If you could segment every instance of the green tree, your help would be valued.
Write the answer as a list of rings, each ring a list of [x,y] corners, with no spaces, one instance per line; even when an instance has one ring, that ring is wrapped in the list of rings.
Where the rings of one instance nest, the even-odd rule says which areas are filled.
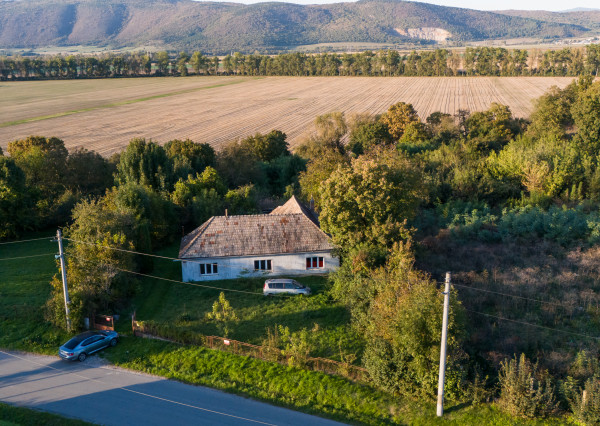
[[[66,175],[65,184],[66,188],[75,193],[83,195],[102,195],[113,183],[114,179],[113,175],[116,170],[116,167],[97,153],[93,151],[89,151],[84,148],[77,148],[68,155],[66,162]]]
[[[421,172],[406,158],[393,149],[383,149],[374,151],[368,156],[362,156],[351,161],[350,166],[339,166],[320,187],[321,208],[320,221],[324,231],[331,234],[336,244],[347,249],[362,243],[370,243],[387,247],[409,235],[404,222],[413,218],[420,201],[426,196]]]
[[[500,398],[498,402],[499,406],[513,416],[529,418],[545,417],[554,413],[557,407],[554,395],[554,389],[547,371],[539,371],[537,364],[532,364],[522,353],[519,359],[504,360],[501,364],[501,369],[499,375],[501,390]]]
[[[171,180],[171,164],[163,147],[151,141],[147,142],[142,138],[136,138],[131,140],[126,149],[121,153],[115,177],[117,183],[122,184],[131,182],[151,187],[156,190],[166,190],[170,188]]]
[[[277,130],[274,130],[265,135],[258,133],[241,141],[241,146],[250,151],[256,157],[262,161],[267,162],[271,161],[281,156],[290,155],[288,148],[287,137],[285,133]]]
[[[182,76],[186,76],[188,75],[188,71],[187,67],[188,63],[190,60],[190,55],[185,52],[180,52],[179,55],[177,62],[177,69],[180,75]]]
[[[249,150],[238,141],[232,141],[224,146],[217,154],[216,168],[220,176],[224,178],[230,188],[236,188],[244,185],[253,184],[261,186],[265,179],[263,172],[260,166],[260,160]]]
[[[214,168],[216,161],[216,154],[214,149],[207,143],[196,143],[188,139],[184,141],[176,139],[168,142],[164,147],[167,156],[172,164],[172,180],[176,181],[181,178],[185,179],[190,174],[202,173],[205,168],[210,166]]]
[[[25,176],[22,170],[16,165],[14,160],[0,155],[0,239],[13,238],[18,236],[20,232],[28,228],[33,224],[31,210],[33,206],[30,199]]]
[[[380,119],[383,124],[386,125],[390,134],[394,140],[399,140],[402,136],[406,127],[412,122],[420,121],[419,117],[411,104],[407,104],[403,102],[400,102],[393,105],[382,115]]]
[[[594,154],[600,151],[600,82],[596,82],[588,88],[580,93],[571,110],[577,130],[575,139],[581,149],[590,154]]]
[[[224,292],[221,292],[217,301],[214,302],[212,308],[212,312],[207,313],[206,317],[210,320],[214,321],[224,338],[229,336],[231,324],[239,320],[233,308],[230,303],[226,298]]]

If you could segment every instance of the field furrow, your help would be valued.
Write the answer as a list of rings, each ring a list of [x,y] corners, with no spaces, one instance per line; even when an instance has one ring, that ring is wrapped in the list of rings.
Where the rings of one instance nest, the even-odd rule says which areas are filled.
[[[10,141],[33,134],[61,137],[69,149],[79,145],[106,155],[121,150],[132,137],[145,137],[163,143],[175,138],[190,138],[197,142],[208,142],[216,147],[230,140],[278,128],[286,133],[292,147],[312,131],[315,116],[333,111],[341,111],[347,114],[365,112],[375,114],[384,113],[391,104],[401,101],[412,103],[423,120],[434,111],[455,114],[459,108],[474,111],[487,109],[492,102],[507,104],[515,116],[527,117],[532,109],[532,100],[540,96],[553,84],[564,88],[573,78],[518,77],[514,78],[477,77],[470,78],[448,77],[400,77],[396,78],[352,77],[273,77],[266,78],[230,77],[189,77],[185,78],[153,78],[1,83],[0,88],[0,145],[4,150]]]

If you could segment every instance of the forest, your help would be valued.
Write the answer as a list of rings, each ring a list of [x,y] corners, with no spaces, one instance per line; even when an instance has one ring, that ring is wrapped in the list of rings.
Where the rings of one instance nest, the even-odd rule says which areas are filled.
[[[214,215],[259,213],[271,209],[292,195],[314,200],[321,225],[338,247],[343,266],[329,277],[328,297],[345,305],[362,348],[355,361],[366,368],[374,385],[386,392],[420,400],[434,400],[437,389],[442,295],[439,283],[447,270],[453,274],[446,398],[458,402],[496,402],[506,413],[525,418],[549,417],[566,412],[583,425],[600,422],[600,366],[597,328],[600,321],[600,248],[600,84],[584,76],[564,89],[554,87],[539,99],[529,120],[514,118],[509,108],[495,103],[483,112],[460,111],[456,116],[439,113],[420,118],[410,104],[399,102],[380,115],[330,113],[315,118],[316,131],[291,153],[284,133],[277,130],[232,141],[217,152],[208,144],[176,139],[162,145],[152,140],[134,139],[123,152],[106,159],[83,148],[68,152],[59,138],[34,136],[8,143],[7,155],[0,156],[0,239],[15,239],[30,231],[65,226],[65,236],[73,242],[67,248],[72,321],[81,327],[84,317],[98,309],[121,310],[138,290],[136,280],[120,271],[151,272],[153,263],[136,254],[103,249],[108,247],[150,253],[170,243]],[[46,319],[63,328],[64,306],[60,279],[53,279],[53,293],[46,306]]]
[[[97,78],[204,75],[291,76],[579,76],[588,75],[597,76],[600,65],[600,45],[592,44],[579,48],[565,48],[557,50],[538,50],[508,49],[500,47],[469,47],[463,52],[441,49],[403,54],[395,50],[369,51],[358,53],[324,53],[320,54],[288,53],[276,55],[242,54],[238,52],[221,57],[211,57],[198,52],[173,54],[166,51],[147,53],[108,54],[94,56],[72,55],[0,57],[0,80]]]

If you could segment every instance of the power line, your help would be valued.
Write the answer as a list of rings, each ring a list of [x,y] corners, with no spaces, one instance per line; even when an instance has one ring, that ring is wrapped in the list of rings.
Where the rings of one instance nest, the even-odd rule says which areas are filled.
[[[8,242],[4,242],[0,243],[0,245],[12,244],[19,243],[23,243],[35,241],[46,240],[52,242],[52,237],[43,237],[45,238],[40,238],[24,240],[12,241]]]
[[[152,257],[162,259],[181,262],[201,264],[212,263],[216,263],[216,260],[199,260],[187,259],[175,258],[147,253],[140,252],[119,248],[107,246],[103,246],[97,243],[90,242],[72,239],[63,237],[63,240],[67,240],[75,243],[79,243],[88,245],[95,246],[102,248],[132,254]],[[235,268],[234,266],[218,263],[218,268]],[[266,254],[264,255],[260,255],[264,258],[270,255]]]
[[[249,294],[254,295],[258,295],[263,296],[263,293],[253,292],[241,290],[231,289],[218,287],[186,282],[160,277],[150,275],[128,270],[123,269],[115,267],[115,269],[120,271],[150,278],[162,280],[174,283],[182,284],[199,287],[217,290],[233,292]]]
[[[46,254],[34,255],[17,257],[7,258],[0,258],[0,261],[14,260],[18,259],[22,259],[38,257],[53,255],[56,253],[48,253]]]
[[[533,324],[527,322],[516,320],[506,318],[493,315],[471,310],[465,308],[466,311],[477,314],[501,320],[515,323],[544,329],[564,333],[596,340],[600,340],[600,337],[597,337],[579,333],[572,332],[550,327]]]
[[[545,301],[539,299],[535,299],[517,295],[505,293],[489,290],[453,283],[452,286],[460,287],[472,290],[504,296],[516,298],[524,300],[527,300],[550,305],[559,306],[566,308],[573,308],[563,304],[555,302]]]

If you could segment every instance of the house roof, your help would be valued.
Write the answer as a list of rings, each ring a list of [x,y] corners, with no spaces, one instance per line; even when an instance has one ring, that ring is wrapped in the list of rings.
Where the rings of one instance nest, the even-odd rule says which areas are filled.
[[[316,214],[311,210],[305,206],[293,195],[285,204],[274,209],[270,214],[276,215],[289,214],[303,214],[306,216],[318,226],[319,224],[318,218]]]
[[[190,258],[244,256],[254,256],[276,254],[300,253],[330,250],[334,248],[326,234],[304,213],[278,214],[272,214],[252,215],[224,216],[214,216],[195,230],[183,238],[181,243],[179,257],[183,259]]]

